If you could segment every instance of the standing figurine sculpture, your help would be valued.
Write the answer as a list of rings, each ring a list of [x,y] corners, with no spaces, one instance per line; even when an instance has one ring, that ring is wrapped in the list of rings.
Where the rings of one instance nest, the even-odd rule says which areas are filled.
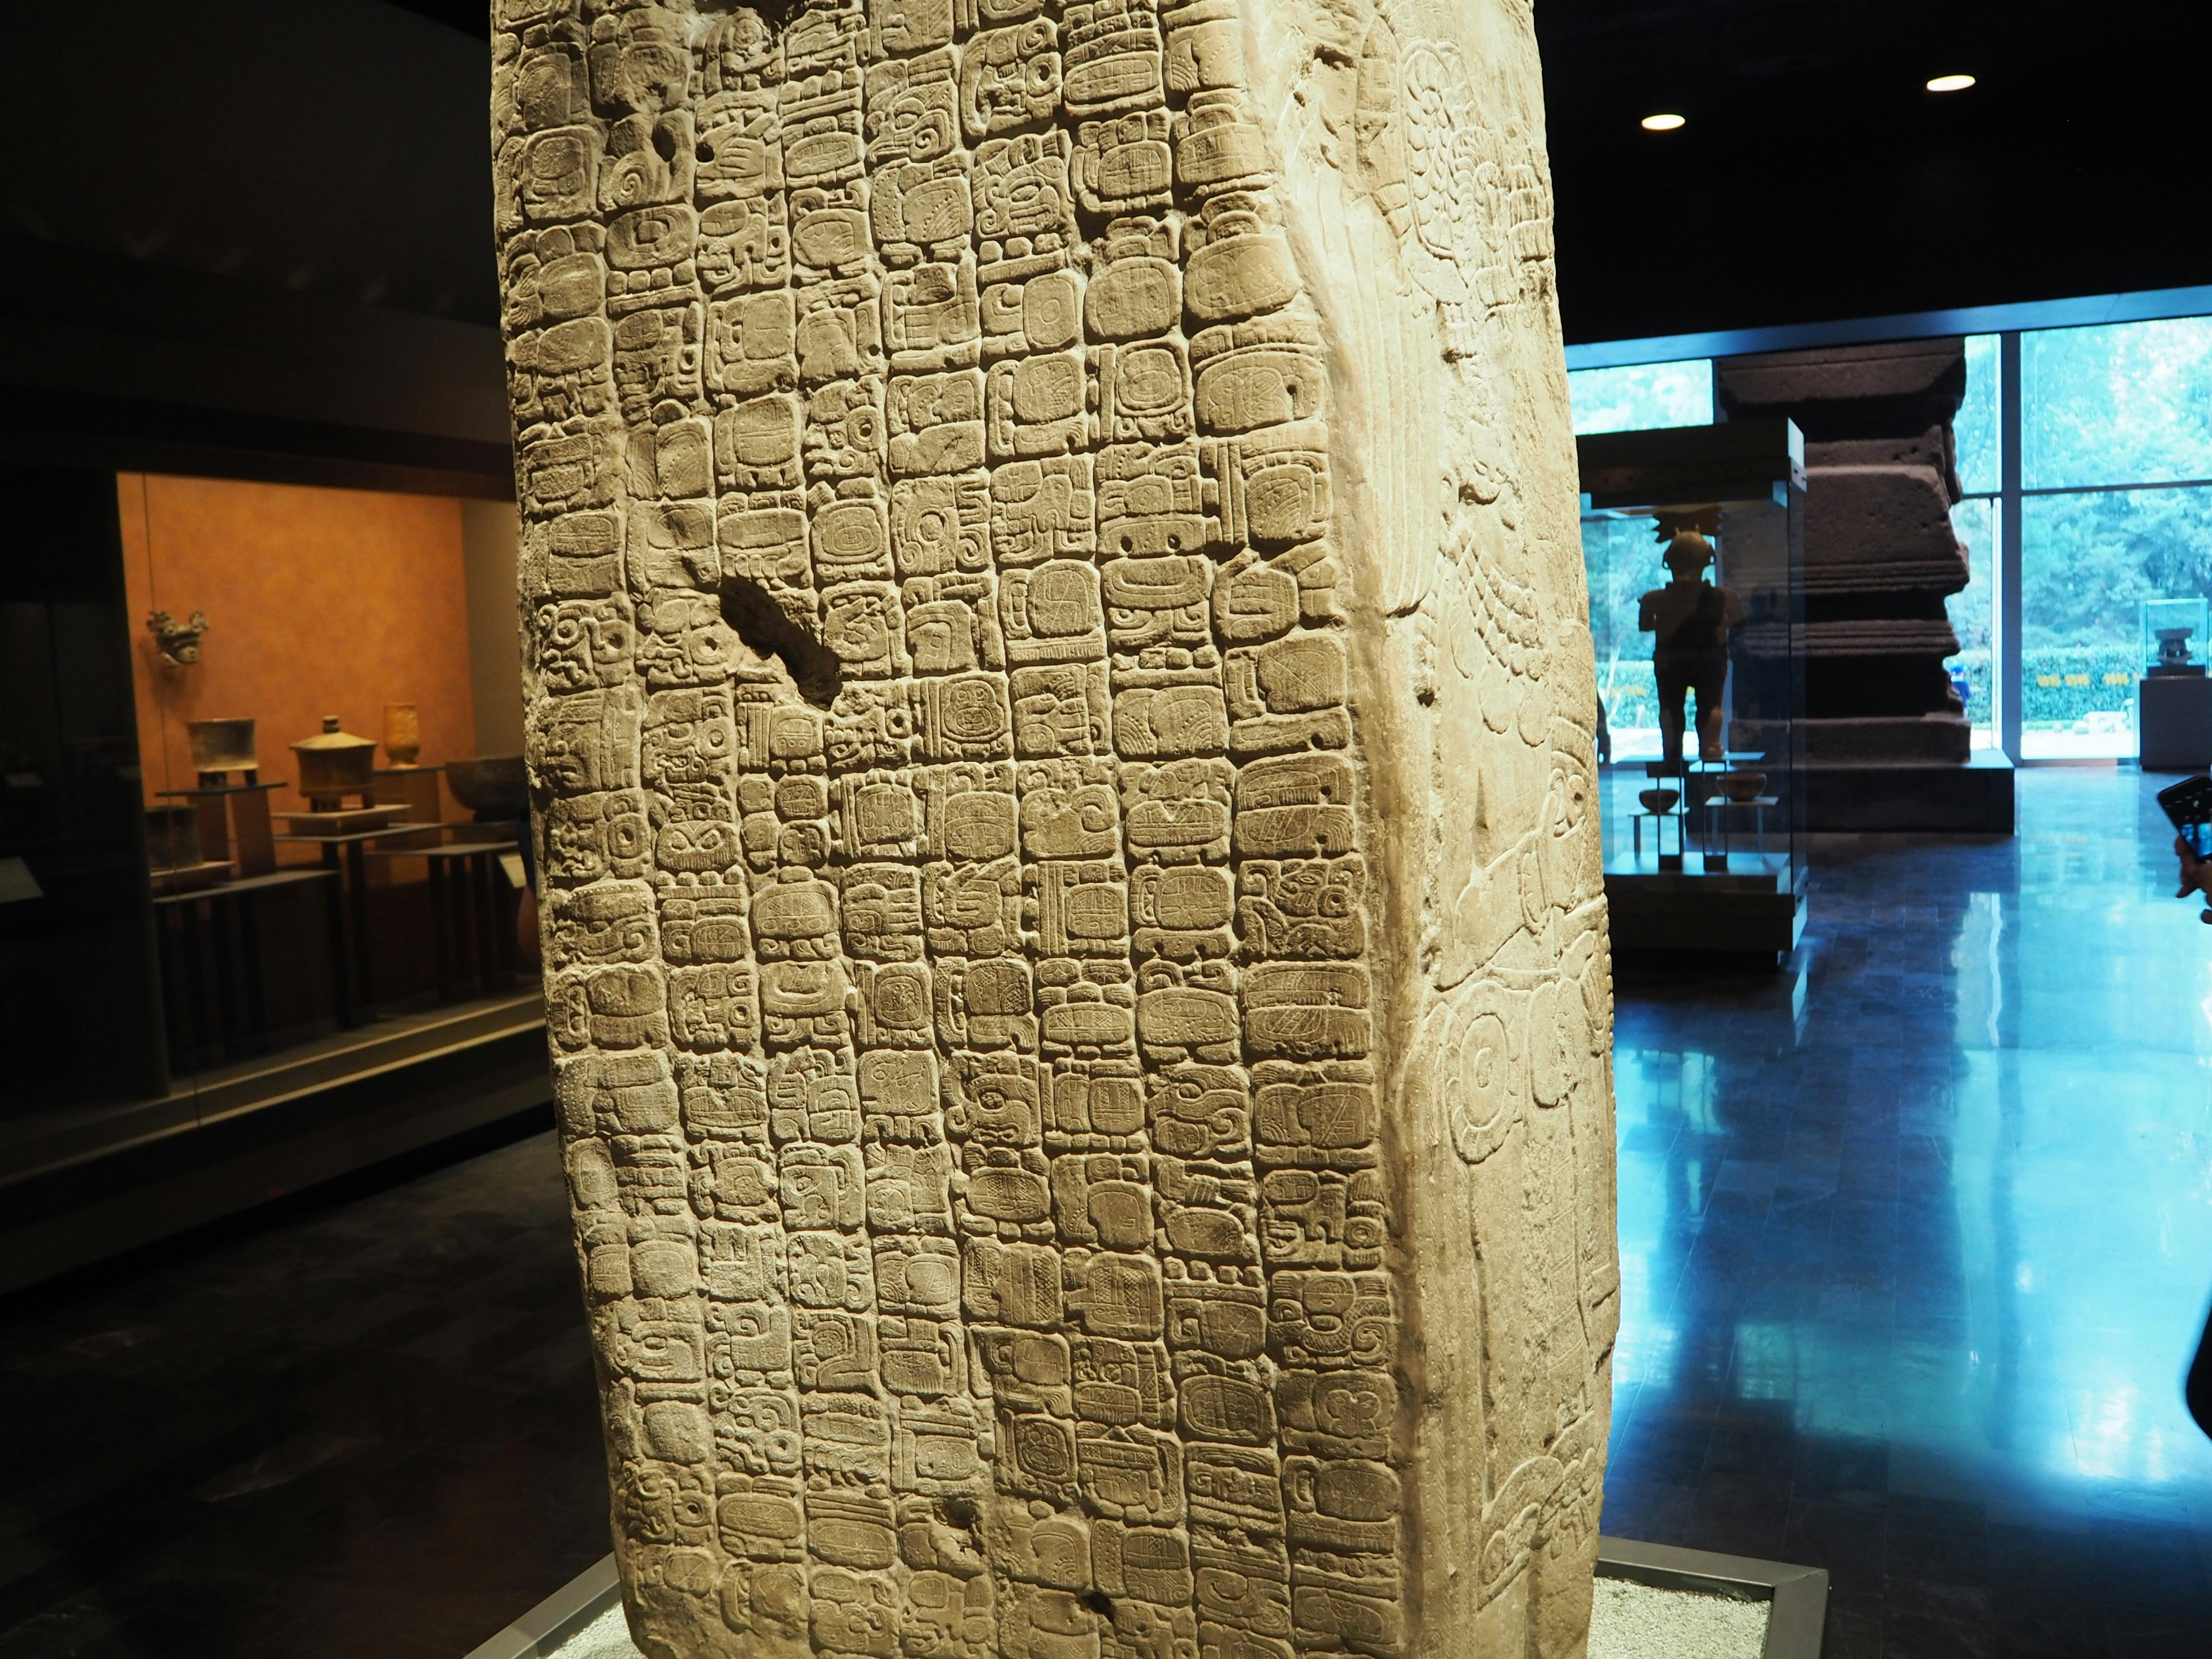
[[[1645,592],[1639,599],[1638,629],[1655,635],[1653,661],[1663,763],[1682,763],[1689,697],[1694,693],[1698,758],[1710,764],[1723,762],[1725,756],[1725,703],[1729,634],[1747,616],[1745,604],[1735,592],[1705,580],[1704,573],[1715,559],[1713,546],[1698,528],[1662,519],[1658,537],[1669,544],[1662,557],[1671,577],[1667,586]]]
[[[636,3],[508,0],[493,28],[496,213],[520,498],[527,735],[551,1065],[608,1446],[616,1549],[633,1635],[653,1659],[1571,1656],[1585,1646],[1620,1295],[1613,1228],[1610,961],[1593,777],[1596,697],[1556,299],[1540,71],[1525,0],[1290,1]]]

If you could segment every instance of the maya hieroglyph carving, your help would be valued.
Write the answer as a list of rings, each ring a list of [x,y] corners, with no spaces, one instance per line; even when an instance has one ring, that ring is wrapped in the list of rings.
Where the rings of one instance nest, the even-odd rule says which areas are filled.
[[[523,514],[530,735],[556,1089],[605,1401],[617,1547],[635,1634],[654,1655],[1180,1659],[1579,1651],[1589,1604],[1614,1316],[1608,970],[1590,777],[1595,699],[1553,282],[1537,64],[1525,5],[922,0],[771,9],[499,0],[495,35],[498,209]]]

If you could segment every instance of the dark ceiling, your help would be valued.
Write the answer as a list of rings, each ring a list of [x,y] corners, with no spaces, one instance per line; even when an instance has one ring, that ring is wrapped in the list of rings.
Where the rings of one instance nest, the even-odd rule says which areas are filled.
[[[2212,7],[1980,0],[1536,0],[1536,27],[1544,50],[1564,319],[1569,340],[1595,340],[2212,282],[2203,66],[2212,58]],[[0,223],[20,237],[363,303],[485,323],[495,319],[486,114],[488,0],[225,0],[217,29],[204,7],[161,0],[111,0],[102,14],[131,49],[103,57],[98,119],[88,119],[72,76],[19,76],[15,163],[0,182]],[[70,8],[30,9],[10,39],[24,63],[73,61],[82,41]],[[1960,69],[1982,77],[1975,89],[1943,98],[1921,89],[1928,76]],[[1681,131],[1650,135],[1637,120],[1663,107],[1689,118]]]
[[[2212,7],[2051,0],[1538,0],[1534,18],[1544,55],[1563,319],[1571,342],[1790,323],[2212,283],[2205,67],[2212,54]],[[1925,81],[1954,71],[1978,77],[1969,91],[1931,95]],[[1688,119],[1672,134],[1641,131],[1640,118],[1665,110]]]
[[[102,0],[98,30],[112,47],[88,58],[86,14],[73,5],[10,9],[11,166],[0,173],[0,227],[11,234],[106,257],[228,277],[247,285],[484,323],[496,319],[489,153],[489,46],[376,0]]]

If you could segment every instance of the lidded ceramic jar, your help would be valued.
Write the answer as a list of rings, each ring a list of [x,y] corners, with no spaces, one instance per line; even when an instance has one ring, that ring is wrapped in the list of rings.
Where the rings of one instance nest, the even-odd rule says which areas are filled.
[[[375,741],[342,732],[339,715],[324,715],[322,732],[289,745],[299,757],[301,791],[319,811],[337,810],[344,795],[367,793],[371,787]]]

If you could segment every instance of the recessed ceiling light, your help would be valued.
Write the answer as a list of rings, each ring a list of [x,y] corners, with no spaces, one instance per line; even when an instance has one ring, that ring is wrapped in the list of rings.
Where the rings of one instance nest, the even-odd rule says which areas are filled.
[[[1926,90],[1934,93],[1949,93],[1970,88],[1976,84],[1976,77],[1968,74],[1948,74],[1932,78],[1925,82]]]
[[[1682,128],[1686,124],[1686,118],[1677,113],[1656,113],[1644,118],[1639,124],[1644,130],[1653,131],[1668,131]]]

